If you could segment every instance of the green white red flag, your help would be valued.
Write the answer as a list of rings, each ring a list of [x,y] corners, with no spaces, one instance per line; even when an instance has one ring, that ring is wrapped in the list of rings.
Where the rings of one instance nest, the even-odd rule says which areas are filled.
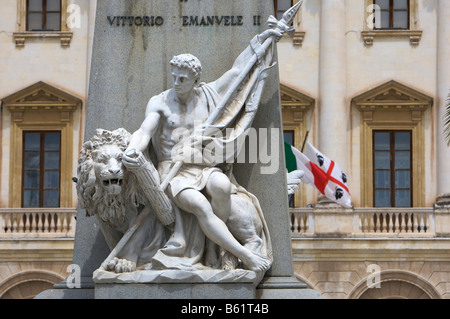
[[[347,182],[347,176],[341,169],[338,164],[331,160],[315,148],[310,143],[306,143],[305,149],[303,153],[285,141],[285,147],[286,167],[289,172],[296,170],[302,170],[304,174],[302,182],[313,185],[325,196],[329,199],[345,207],[350,208],[351,206],[351,198]]]

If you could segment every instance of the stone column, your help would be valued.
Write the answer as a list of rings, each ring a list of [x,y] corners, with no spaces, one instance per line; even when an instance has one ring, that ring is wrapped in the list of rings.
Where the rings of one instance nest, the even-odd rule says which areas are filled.
[[[337,0],[321,0],[320,43],[319,76],[319,122],[318,132],[319,142],[318,149],[331,159],[338,163],[344,171],[348,171],[348,139],[349,106],[346,105],[346,48],[345,25],[345,1]]]
[[[446,101],[450,92],[450,30],[449,26],[450,16],[450,1],[443,0],[439,0],[438,21],[438,36],[437,69],[437,95],[436,106],[438,110],[437,147],[437,193],[438,195],[437,204],[443,204],[450,205],[450,147],[446,144],[443,128],[446,106]]]

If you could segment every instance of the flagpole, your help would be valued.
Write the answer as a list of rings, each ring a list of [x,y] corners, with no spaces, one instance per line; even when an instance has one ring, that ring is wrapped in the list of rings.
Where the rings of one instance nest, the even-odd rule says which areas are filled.
[[[301,150],[302,154],[303,153],[305,146],[309,133],[309,131],[307,131],[305,136],[304,140]]]

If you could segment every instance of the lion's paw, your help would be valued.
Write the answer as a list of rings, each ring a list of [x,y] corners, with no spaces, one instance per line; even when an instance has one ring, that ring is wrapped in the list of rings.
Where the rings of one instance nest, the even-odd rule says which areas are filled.
[[[239,264],[239,259],[230,253],[226,251],[222,258],[222,269],[227,270],[234,270],[238,268]]]
[[[121,273],[132,272],[136,270],[136,263],[132,261],[130,261],[126,259],[120,259],[116,257],[109,262],[107,266],[107,270],[116,272],[117,273]]]

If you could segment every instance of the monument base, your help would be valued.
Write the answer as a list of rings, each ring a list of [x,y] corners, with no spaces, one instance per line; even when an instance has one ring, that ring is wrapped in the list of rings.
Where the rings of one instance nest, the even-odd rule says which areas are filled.
[[[94,292],[95,285],[91,277],[81,277],[80,282],[74,287],[69,287],[66,280],[61,282],[54,285],[52,289],[46,290],[37,295],[34,299],[94,299],[95,295]]]
[[[95,283],[95,299],[115,299],[119,298],[134,299],[255,299],[255,287],[261,281],[263,274],[241,269],[231,270],[232,271],[208,269],[210,270],[185,271],[183,270],[142,270],[129,273],[117,274],[99,269],[94,272],[93,278]]]
[[[55,285],[52,289],[44,291],[34,298],[39,299],[147,299],[324,299],[318,292],[308,288],[306,284],[300,282],[294,277],[265,277],[256,288],[254,282],[202,283],[197,282],[187,283],[141,283],[137,284],[123,283],[94,283],[91,278],[83,280],[79,288],[69,288],[65,281]]]
[[[255,299],[255,288],[253,284],[249,283],[237,283],[211,284],[183,283],[153,284],[148,283],[144,284],[96,284],[95,289],[95,298],[98,299]]]
[[[265,277],[262,281],[258,286],[256,290],[256,298],[259,299],[323,299],[320,293],[312,289],[309,289],[306,284],[300,282],[294,277]]]

